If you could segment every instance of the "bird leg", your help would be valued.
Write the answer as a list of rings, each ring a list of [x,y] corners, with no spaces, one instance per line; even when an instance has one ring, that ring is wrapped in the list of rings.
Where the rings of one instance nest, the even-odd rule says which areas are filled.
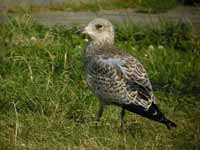
[[[101,101],[99,104],[99,109],[96,116],[96,120],[98,123],[103,113],[104,109],[104,105]]]
[[[121,120],[121,128],[123,128],[123,125],[125,113],[125,109],[123,107],[120,114]]]

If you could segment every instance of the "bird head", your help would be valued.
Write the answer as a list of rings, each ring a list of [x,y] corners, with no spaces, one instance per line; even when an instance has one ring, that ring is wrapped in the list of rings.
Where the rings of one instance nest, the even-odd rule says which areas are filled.
[[[82,29],[82,33],[85,34],[87,34],[91,39],[93,41],[98,43],[99,42],[108,42],[112,44],[113,44],[114,40],[114,30],[113,26],[111,22],[105,19],[101,18],[97,18],[88,23],[88,25]]]

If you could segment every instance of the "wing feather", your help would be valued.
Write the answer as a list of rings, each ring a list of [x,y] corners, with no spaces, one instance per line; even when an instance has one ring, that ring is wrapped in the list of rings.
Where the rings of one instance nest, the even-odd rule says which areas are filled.
[[[137,59],[129,55],[111,55],[113,56],[103,54],[99,55],[95,55],[91,60],[88,69],[88,81],[91,86],[96,94],[98,96],[103,99],[108,99],[112,100],[116,103],[125,103],[127,104],[132,103],[143,107],[148,109],[151,104],[154,100],[152,88],[150,81],[144,68]]]

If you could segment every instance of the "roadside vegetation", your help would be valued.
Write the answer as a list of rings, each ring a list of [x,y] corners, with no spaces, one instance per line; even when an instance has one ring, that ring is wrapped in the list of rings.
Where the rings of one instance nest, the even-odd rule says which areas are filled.
[[[97,128],[95,122],[95,115],[98,107],[97,100],[90,91],[85,81],[82,59],[82,53],[86,43],[82,36],[76,33],[77,28],[68,29],[63,26],[46,27],[35,22],[30,15],[23,15],[10,18],[8,22],[4,24],[0,24],[0,127],[0,149],[77,149],[125,149],[136,150],[140,149],[159,150],[196,150],[200,149],[200,63],[200,40],[194,36],[191,24],[163,22],[160,28],[148,27],[142,27],[132,24],[115,24],[116,36],[116,45],[139,59],[143,64],[147,70],[153,85],[158,104],[164,113],[178,125],[177,129],[169,131],[166,127],[157,123],[128,112],[126,115],[126,120],[123,130],[120,129],[120,121],[119,117],[120,109],[116,107],[108,107],[105,112]]]
[[[19,12],[24,12],[30,11],[28,12],[47,11],[92,11],[107,10],[118,9],[133,8],[136,6],[137,2],[138,1],[128,0],[122,0],[124,1],[118,0],[91,0],[93,1],[87,0],[74,0],[70,1],[66,0],[62,0],[64,1],[59,3],[57,2],[53,3],[49,2],[45,4],[41,5],[42,4],[31,4],[27,3],[27,4],[16,5],[12,5],[6,8],[5,11],[8,12],[14,13]]]
[[[6,6],[2,5],[0,8],[0,11],[12,13],[26,12],[51,11],[97,11],[106,10],[121,9],[125,9],[136,8],[137,11],[148,13],[155,13],[164,12],[179,5],[188,5],[199,6],[200,3],[199,0],[191,0],[193,1],[187,0],[136,0],[91,0],[73,0],[71,1],[67,0],[63,0],[63,2],[49,2],[42,4],[32,3],[27,1],[26,3],[14,3],[11,5]]]

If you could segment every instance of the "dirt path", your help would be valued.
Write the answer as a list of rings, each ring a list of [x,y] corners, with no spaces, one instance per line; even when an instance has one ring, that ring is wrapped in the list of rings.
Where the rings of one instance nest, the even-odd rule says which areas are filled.
[[[196,32],[199,34],[200,32],[200,8],[188,7],[178,7],[176,8],[171,10],[165,13],[156,14],[152,14],[140,13],[133,9],[127,10],[123,10],[101,11],[96,13],[94,12],[58,12],[60,11],[54,12],[37,12],[32,14],[34,19],[38,21],[38,22],[48,26],[57,25],[55,24],[63,25],[67,25],[65,26],[70,27],[76,25],[78,25],[77,26],[85,24],[95,17],[100,17],[107,18],[114,22],[122,23],[127,22],[132,22],[136,24],[143,25],[158,25],[161,19],[162,20],[169,20],[175,22],[180,21],[178,20],[185,21],[183,22],[188,21],[192,23]],[[1,14],[0,16],[0,20],[1,22],[6,20],[7,18],[7,14]]]

